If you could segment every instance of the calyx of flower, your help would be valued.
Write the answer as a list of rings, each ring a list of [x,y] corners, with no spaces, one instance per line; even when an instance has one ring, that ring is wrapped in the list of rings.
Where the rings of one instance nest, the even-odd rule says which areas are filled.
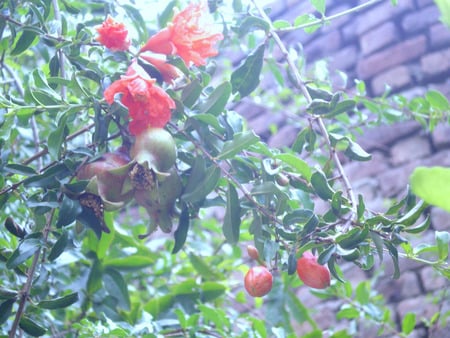
[[[137,203],[145,208],[150,218],[148,233],[140,236],[141,238],[145,238],[155,231],[159,227],[164,232],[169,233],[172,229],[173,224],[172,219],[174,215],[175,207],[175,203],[177,199],[181,194],[182,190],[182,184],[179,175],[173,167],[161,181],[154,175],[154,184],[147,189],[136,189],[135,192],[134,197]]]
[[[273,277],[270,271],[266,267],[262,266],[256,266],[249,269],[244,278],[244,286],[250,296],[255,297],[261,297],[267,294],[271,291],[273,283]]]
[[[299,277],[303,282],[307,286],[318,289],[324,289],[330,286],[331,277],[328,267],[322,265],[317,262],[317,257],[310,252],[304,252],[302,256],[297,261],[297,273]]]
[[[78,180],[90,180],[85,189],[85,192],[98,195],[104,203],[105,210],[115,210],[124,206],[133,196],[133,189],[129,181],[128,172],[130,168],[130,159],[124,147],[120,148],[116,151],[103,154],[100,158],[93,162],[87,163],[80,167],[77,173]]]

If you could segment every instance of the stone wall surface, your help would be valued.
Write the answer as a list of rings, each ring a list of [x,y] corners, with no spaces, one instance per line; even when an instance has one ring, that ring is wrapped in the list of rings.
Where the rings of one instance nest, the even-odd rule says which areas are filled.
[[[330,69],[338,69],[348,74],[350,83],[357,78],[365,81],[369,95],[376,96],[383,93],[388,84],[393,93],[401,93],[408,97],[425,93],[429,89],[437,89],[450,98],[450,30],[439,22],[440,13],[432,0],[399,0],[397,6],[393,7],[390,0],[386,0],[352,15],[341,17],[313,34],[308,34],[298,31],[282,34],[283,41],[289,46],[301,44],[308,63],[324,58],[329,61]],[[377,211],[385,210],[388,199],[400,196],[406,191],[410,173],[418,166],[450,166],[450,127],[448,123],[440,125],[430,134],[415,121],[366,129],[357,142],[374,157],[368,162],[347,162],[344,166],[356,192],[365,195],[368,208]],[[443,327],[429,329],[425,323],[438,311],[444,313],[450,310],[450,293],[442,294],[443,290],[450,289],[449,281],[438,275],[428,266],[405,259],[400,259],[401,277],[397,280],[392,279],[393,267],[388,256],[382,264],[377,266],[376,271],[364,272],[352,265],[345,268],[345,277],[356,285],[374,274],[378,275],[375,288],[383,295],[392,311],[393,318],[399,325],[406,312],[415,312],[419,322],[410,337],[450,337],[450,321]],[[270,145],[278,147],[289,145],[293,142],[298,131],[297,127],[288,123],[285,117],[272,114],[262,106],[247,99],[235,109],[247,117],[249,126],[266,139]],[[313,308],[322,328],[346,325],[336,322],[335,314],[341,305],[335,301],[321,302],[303,286],[299,291],[299,296],[306,306]],[[312,11],[308,1],[282,0],[272,4],[271,18],[292,21],[298,16]],[[434,243],[434,231],[450,231],[450,214],[433,207],[430,211],[431,228],[428,233],[409,239],[414,243]],[[327,15],[335,14],[365,2],[354,0],[327,0]],[[377,337],[377,327],[358,327],[359,337]],[[276,125],[278,133],[272,135],[268,129],[269,124]],[[299,325],[298,330],[299,338],[305,328]],[[385,337],[393,337],[392,332]]]

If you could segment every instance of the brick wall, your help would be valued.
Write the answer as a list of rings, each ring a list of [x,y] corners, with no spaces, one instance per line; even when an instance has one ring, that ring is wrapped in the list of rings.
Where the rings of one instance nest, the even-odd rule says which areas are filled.
[[[432,0],[399,0],[398,6],[393,7],[390,0],[386,0],[356,14],[340,18],[311,35],[299,31],[283,34],[282,38],[289,47],[301,42],[308,64],[326,57],[331,68],[345,71],[349,76],[349,84],[356,78],[365,80],[369,95],[381,95],[388,84],[394,93],[402,93],[408,96],[419,95],[432,88],[438,89],[450,98],[450,31],[439,22],[439,12]],[[449,123],[440,125],[430,135],[415,121],[401,124],[389,125],[367,130],[358,141],[374,158],[369,162],[349,162],[344,165],[356,191],[365,196],[367,206],[373,210],[385,210],[387,199],[397,196],[405,191],[411,172],[419,165],[431,166],[435,165],[450,166],[450,127]],[[377,275],[376,289],[383,295],[392,311],[393,318],[399,325],[406,312],[416,312],[418,321],[424,318],[428,320],[438,311],[444,313],[450,310],[450,293],[443,299],[440,291],[450,287],[449,281],[435,274],[430,267],[407,260],[400,261],[402,275],[399,280],[392,280],[392,267],[389,257],[373,271],[364,272],[352,265],[345,266],[345,276],[355,285],[373,275]],[[264,107],[246,99],[237,109],[249,119],[249,126],[262,136],[273,146],[289,145],[296,138],[297,128],[286,123],[287,118],[268,112]],[[341,304],[335,301],[322,302],[311,294],[307,288],[301,288],[298,292],[300,298],[309,307],[315,309],[316,315],[322,328],[339,327],[348,323],[336,323],[335,315]],[[311,10],[307,1],[285,0],[276,2],[272,7],[271,15],[273,19],[283,19],[292,22],[299,15]],[[434,230],[450,231],[450,214],[433,207],[430,212],[432,224],[429,232],[419,237],[410,237],[413,243],[434,242]],[[447,328],[429,329],[421,322],[409,337],[447,337],[450,327],[450,321],[447,319]],[[327,0],[327,15],[337,13],[364,2],[355,0]],[[360,337],[377,337],[377,327],[358,327]],[[279,128],[277,134],[271,135],[267,128],[271,123]],[[299,337],[305,328],[298,326]]]

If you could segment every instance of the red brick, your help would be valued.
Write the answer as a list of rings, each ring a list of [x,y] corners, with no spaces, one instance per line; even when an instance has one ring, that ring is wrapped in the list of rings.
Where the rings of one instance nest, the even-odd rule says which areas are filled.
[[[365,32],[371,28],[381,24],[383,22],[390,20],[391,18],[414,8],[414,4],[412,0],[400,0],[397,6],[393,6],[390,1],[386,1],[382,4],[375,7],[371,7],[362,14],[358,14],[356,21],[356,30],[357,34],[361,34]]]
[[[386,22],[380,26],[375,28],[360,36],[360,44],[363,55],[367,55],[391,43],[395,42],[399,40],[399,36],[398,31],[395,25],[391,22]]]
[[[403,18],[402,23],[402,27],[406,33],[417,32],[422,31],[433,24],[438,22],[440,13],[437,7],[433,5],[422,9],[413,13],[407,15]]]
[[[407,40],[387,49],[363,59],[358,63],[357,70],[358,76],[362,79],[366,79],[383,71],[405,62],[413,60],[424,54],[426,47],[426,38],[423,34],[414,38]]]
[[[436,52],[423,56],[421,60],[421,65],[422,71],[425,76],[435,76],[441,74],[445,72],[450,71],[450,48],[445,50]]]
[[[403,66],[398,66],[387,71],[379,75],[375,76],[372,82],[372,91],[375,95],[379,95],[384,93],[387,84],[394,91],[395,91],[407,85],[412,83],[412,78],[408,67],[401,65]]]
[[[438,23],[430,27],[430,35],[429,33],[431,47],[440,47],[446,45],[450,45],[450,30],[445,26],[441,23]]]

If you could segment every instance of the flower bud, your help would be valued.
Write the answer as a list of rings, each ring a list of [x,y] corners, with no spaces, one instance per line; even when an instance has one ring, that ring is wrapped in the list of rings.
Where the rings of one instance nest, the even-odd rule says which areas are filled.
[[[316,257],[310,252],[304,252],[302,257],[298,259],[297,264],[297,273],[299,277],[303,282],[307,286],[318,289],[323,289],[329,287],[331,278],[330,273],[327,267],[319,264]]]
[[[244,280],[244,284],[245,288],[249,294],[253,297],[261,297],[267,294],[271,291],[273,282],[273,277],[270,271],[265,267],[261,266],[257,266],[249,269],[249,270],[245,276]]]
[[[247,250],[248,256],[255,260],[258,260],[259,258],[259,253],[256,247],[252,245],[248,245],[247,248]]]

